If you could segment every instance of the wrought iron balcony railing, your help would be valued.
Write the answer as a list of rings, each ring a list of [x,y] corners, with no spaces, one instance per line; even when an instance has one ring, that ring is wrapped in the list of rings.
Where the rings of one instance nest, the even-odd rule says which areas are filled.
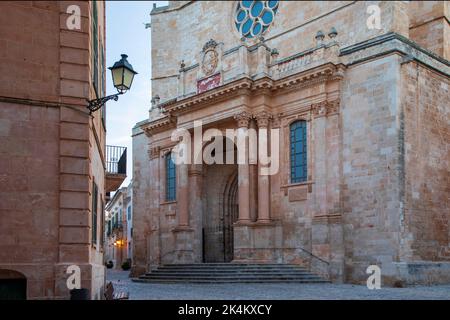
[[[114,146],[106,145],[106,174],[126,174],[127,160],[127,148],[119,146]]]
[[[119,230],[119,231],[123,229],[123,223],[121,222],[115,222],[112,227],[112,231]]]

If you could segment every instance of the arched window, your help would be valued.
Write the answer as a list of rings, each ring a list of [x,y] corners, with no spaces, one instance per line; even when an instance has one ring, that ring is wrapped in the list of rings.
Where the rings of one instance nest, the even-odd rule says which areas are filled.
[[[307,180],[307,136],[306,121],[296,121],[290,125],[290,152],[291,174],[291,183],[295,183],[302,182]]]
[[[175,164],[172,159],[172,155],[171,152],[166,155],[165,159],[166,175],[166,201],[174,201],[176,198],[176,169]]]

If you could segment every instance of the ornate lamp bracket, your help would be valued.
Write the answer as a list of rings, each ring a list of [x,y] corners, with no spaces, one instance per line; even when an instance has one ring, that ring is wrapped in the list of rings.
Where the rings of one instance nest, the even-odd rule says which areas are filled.
[[[119,95],[123,94],[123,92],[119,92],[119,93],[111,95],[97,99],[89,100],[87,100],[88,104],[87,108],[89,109],[89,114],[91,114],[97,110],[104,106],[107,101],[112,100],[117,101],[119,97]]]

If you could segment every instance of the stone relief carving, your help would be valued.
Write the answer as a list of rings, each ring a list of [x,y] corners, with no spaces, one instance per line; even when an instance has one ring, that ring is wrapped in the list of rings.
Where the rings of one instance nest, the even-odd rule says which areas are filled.
[[[217,50],[218,44],[215,40],[211,39],[203,46],[202,53],[203,51],[202,65],[201,67],[203,72],[205,76],[209,76],[213,74],[216,70],[218,65],[219,59],[219,55]]]
[[[219,43],[212,39],[210,39],[203,47],[200,53],[198,62],[200,61],[197,73],[197,93],[201,93],[210,90],[219,86],[222,82],[222,62],[223,50],[222,48],[223,44]]]
[[[202,70],[206,76],[212,75],[216,69],[218,64],[218,54],[216,50],[212,49],[207,51],[204,55],[202,63]]]
[[[340,105],[339,100],[334,100],[332,101],[323,101],[319,103],[315,103],[311,105],[312,112],[315,118],[326,116],[334,114],[339,113],[339,107]]]
[[[255,118],[257,122],[258,127],[268,127],[269,122],[272,117],[273,116],[269,113],[265,111],[263,111],[255,115]]]
[[[245,111],[235,115],[234,118],[237,121],[238,127],[248,127],[249,123],[252,118],[252,115],[249,113]]]
[[[159,146],[151,148],[150,148],[149,152],[149,156],[151,160],[159,157],[160,151],[161,150]]]
[[[322,101],[324,102],[316,103],[312,104],[312,111],[315,118],[319,117],[326,116],[327,110],[326,101]]]

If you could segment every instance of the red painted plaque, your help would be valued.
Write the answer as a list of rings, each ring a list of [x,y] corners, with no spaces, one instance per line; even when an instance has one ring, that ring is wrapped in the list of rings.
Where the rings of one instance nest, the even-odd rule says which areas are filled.
[[[197,93],[201,93],[217,87],[220,85],[220,78],[221,80],[220,73],[219,73],[216,74],[209,77],[198,81],[197,84]]]

